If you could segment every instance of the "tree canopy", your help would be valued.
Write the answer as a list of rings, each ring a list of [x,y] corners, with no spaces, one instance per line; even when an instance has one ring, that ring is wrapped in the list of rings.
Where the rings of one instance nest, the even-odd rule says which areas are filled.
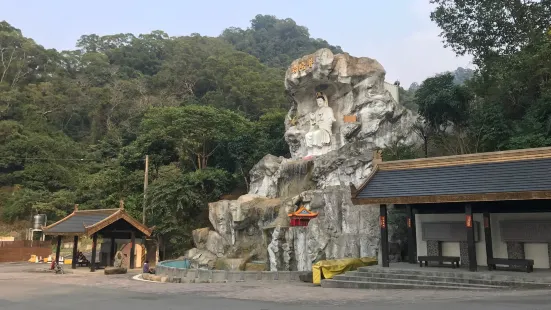
[[[470,54],[474,56],[477,64],[482,67],[488,58],[514,54],[525,47],[541,40],[549,30],[551,17],[551,0],[517,0],[507,1],[485,0],[431,0],[430,2],[436,5],[436,9],[431,14],[431,19],[439,26],[442,31],[441,35],[444,39],[445,45],[451,47],[458,55]]]
[[[205,225],[208,202],[216,200],[224,193],[247,190],[249,169],[266,154],[289,155],[284,139],[284,120],[288,107],[283,84],[285,67],[302,53],[329,46],[325,41],[310,38],[307,29],[289,19],[281,20],[268,16],[257,16],[245,32],[268,31],[269,35],[257,36],[248,43],[198,35],[172,37],[162,31],[136,35],[125,33],[101,36],[94,34],[83,35],[76,43],[76,50],[62,51],[46,49],[23,35],[21,31],[4,21],[0,23],[0,146],[0,220],[7,222],[27,221],[32,213],[46,213],[52,221],[64,216],[78,203],[81,209],[117,207],[120,199],[124,199],[126,210],[140,219],[143,200],[144,157],[150,155],[149,187],[147,195],[147,225],[157,225],[158,233],[171,240],[166,251],[175,255],[181,253],[190,242],[192,229]],[[228,34],[236,29],[230,28],[223,33]]]
[[[252,55],[258,58],[261,62],[274,67],[288,67],[293,60],[314,52],[319,49],[324,48],[328,48],[335,53],[341,53],[343,52],[340,46],[333,46],[323,39],[317,39],[311,38],[308,29],[303,26],[297,25],[295,21],[289,18],[285,19],[278,19],[274,16],[270,15],[262,15],[258,14],[251,22],[251,27],[244,29],[233,27],[224,30],[220,37],[224,40],[232,44],[236,49]]]
[[[455,0],[431,0],[436,6],[430,17],[441,28],[445,46],[451,47],[458,55],[471,54],[478,69],[474,72],[460,68],[453,73],[445,73],[428,78],[419,85],[412,85],[409,90],[401,90],[411,107],[416,107],[422,118],[413,129],[426,142],[425,152],[419,152],[418,156],[448,155],[501,150],[551,146],[551,31],[551,2],[546,0],[537,1],[527,0],[504,1],[484,0],[469,1]]]
[[[166,237],[168,254],[179,255],[191,242],[191,230],[206,225],[207,203],[218,199],[221,194],[246,191],[248,187],[248,170],[267,153],[284,157],[289,151],[284,140],[284,119],[288,108],[283,86],[284,70],[292,60],[323,47],[337,53],[343,50],[321,39],[311,38],[306,28],[289,19],[279,19],[269,15],[256,15],[248,29],[228,28],[217,38],[198,35],[174,37],[160,30],[144,34],[83,35],[77,42],[75,50],[59,51],[42,47],[7,22],[0,22],[0,188],[0,220],[11,223],[28,219],[32,212],[46,213],[49,220],[56,220],[70,212],[76,203],[82,208],[114,208],[122,198],[129,212],[140,219],[143,202],[144,156],[150,157],[149,185],[146,197],[147,225],[157,225],[156,234]],[[459,55],[470,54],[478,67],[475,72],[460,68],[454,72],[438,74],[406,89],[399,88],[403,104],[418,111],[421,118],[412,128],[423,140],[422,148],[391,143],[383,152],[386,160],[546,146],[551,146],[551,37],[549,32],[551,0],[518,0],[505,2],[492,0],[432,0],[436,7],[430,18],[441,28],[443,41]]]

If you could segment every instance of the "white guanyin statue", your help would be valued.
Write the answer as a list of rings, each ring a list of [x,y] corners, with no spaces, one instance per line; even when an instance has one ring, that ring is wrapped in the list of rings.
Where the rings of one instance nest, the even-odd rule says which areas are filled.
[[[331,149],[332,124],[336,121],[332,108],[329,107],[327,98],[325,94],[321,92],[316,92],[316,100],[318,107],[316,111],[310,114],[310,130],[305,136],[306,143],[308,150],[308,156],[315,155],[313,156],[324,154],[330,151]]]

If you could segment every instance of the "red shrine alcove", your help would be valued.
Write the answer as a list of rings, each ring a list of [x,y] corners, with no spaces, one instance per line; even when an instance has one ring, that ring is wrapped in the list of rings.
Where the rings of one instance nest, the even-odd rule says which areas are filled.
[[[301,206],[298,210],[287,215],[290,217],[290,225],[291,227],[300,226],[308,226],[309,221],[314,218],[317,217],[318,213],[316,212],[312,212],[308,210],[303,206]]]

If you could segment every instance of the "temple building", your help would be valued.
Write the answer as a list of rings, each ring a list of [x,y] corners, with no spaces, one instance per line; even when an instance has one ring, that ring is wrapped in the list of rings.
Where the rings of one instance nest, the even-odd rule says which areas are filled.
[[[502,267],[517,268],[530,272],[534,269],[550,269],[551,263],[551,148],[531,149],[383,162],[377,154],[374,159],[374,169],[362,187],[353,193],[353,202],[357,205],[373,204],[380,207],[381,251],[381,265],[389,267],[387,204],[406,209],[407,214],[408,242],[408,259],[410,263],[453,263],[460,263],[461,267],[476,271],[482,266],[491,270]]]

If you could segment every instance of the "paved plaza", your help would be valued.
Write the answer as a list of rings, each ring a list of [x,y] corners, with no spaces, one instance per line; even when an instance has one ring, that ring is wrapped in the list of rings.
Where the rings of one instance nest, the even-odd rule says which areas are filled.
[[[0,264],[0,309],[24,309],[57,310],[72,309],[87,310],[108,309],[131,310],[151,309],[162,310],[166,309],[207,310],[223,309],[232,310],[285,310],[334,309],[336,305],[341,309],[419,309],[473,310],[478,309],[551,309],[551,294],[547,291],[535,291],[531,290],[480,292],[455,291],[393,290],[362,290],[328,289],[301,283],[272,283],[188,284],[154,283],[132,280],[130,275],[104,276],[101,271],[94,274],[87,272],[84,268],[72,274],[58,275],[36,272],[38,265],[24,264]]]

